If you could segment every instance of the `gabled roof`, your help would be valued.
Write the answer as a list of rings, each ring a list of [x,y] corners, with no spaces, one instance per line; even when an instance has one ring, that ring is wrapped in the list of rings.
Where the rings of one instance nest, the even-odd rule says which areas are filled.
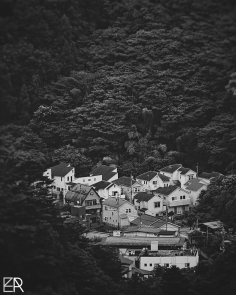
[[[149,181],[154,178],[157,174],[157,172],[153,171],[149,171],[147,172],[146,172],[142,174],[137,176],[136,179],[139,179]]]
[[[140,192],[138,193],[134,196],[134,200],[135,198],[139,204],[142,200],[143,201],[147,202],[154,197],[154,195],[152,194],[150,194],[146,192]]]
[[[162,172],[172,173],[176,171],[178,168],[182,167],[182,165],[180,164],[175,164],[171,165],[164,167],[161,169],[159,170]]]
[[[99,166],[93,170],[90,174],[90,176],[93,176],[102,175],[102,180],[108,181],[111,178],[118,173],[116,172],[112,172],[117,168],[113,167],[104,165],[101,165]]]
[[[188,181],[184,184],[186,186],[186,190],[198,191],[201,188],[205,185],[206,184],[204,184],[200,182],[201,180],[197,178],[193,178],[195,179],[192,179]]]
[[[132,224],[136,225],[140,225],[140,220],[142,223],[142,225],[150,225],[156,221],[157,221],[157,218],[150,215],[144,214],[143,214],[139,217],[138,217],[131,222]]]
[[[177,170],[180,171],[182,175],[183,174],[184,175],[185,174],[192,169],[188,168],[186,168],[182,167]]]
[[[80,202],[81,206],[82,204],[91,190],[93,190],[95,194],[96,193],[92,187],[82,184],[77,184],[70,189],[72,190],[67,191],[66,196],[65,194],[65,199],[66,201],[75,202]],[[97,196],[99,197],[98,194]]]
[[[104,201],[103,204],[104,205],[116,208],[118,208],[123,205],[128,203],[129,204],[133,206],[134,206],[133,204],[124,199],[112,197],[110,197]]]
[[[121,177],[113,181],[111,181],[117,185],[129,187],[131,186],[131,177],[128,177],[125,176]],[[136,181],[132,179],[132,186]]]
[[[199,225],[203,224],[204,225],[211,228],[211,229],[215,229],[222,228],[223,224],[221,221],[212,221],[214,222],[210,222],[200,223]]]
[[[159,187],[158,189],[154,190],[154,192],[168,196],[169,195],[173,192],[178,188],[180,187],[174,186],[170,186],[168,187]]]
[[[120,258],[121,264],[123,264],[130,265],[134,263],[134,261],[127,258],[122,255],[119,255],[119,260]]]
[[[163,182],[171,180],[170,179],[170,178],[160,173],[158,173],[158,175]]]
[[[204,172],[200,174],[199,177],[201,178],[210,179],[215,177],[224,176],[220,173],[216,172],[206,173],[208,172]]]
[[[95,183],[92,185],[90,185],[96,189],[96,190],[108,188],[112,186],[113,186],[113,184],[109,182],[102,180],[103,181],[98,181],[100,182]]]
[[[69,173],[69,172],[74,168],[69,165],[71,164],[65,163],[61,163],[57,165],[50,168],[48,169],[51,169],[52,177],[56,176],[63,177]]]

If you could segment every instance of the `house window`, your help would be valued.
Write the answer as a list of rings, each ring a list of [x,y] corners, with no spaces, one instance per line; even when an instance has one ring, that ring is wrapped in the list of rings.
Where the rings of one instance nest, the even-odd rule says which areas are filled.
[[[85,201],[85,206],[89,206],[96,205],[97,204],[96,200],[87,200],[89,201]]]
[[[105,210],[107,210],[107,206],[105,206]]]
[[[112,214],[113,216],[113,211]]]
[[[68,190],[72,189],[70,188],[72,187],[68,186]]]
[[[192,177],[195,175],[189,175],[189,180],[194,178]]]
[[[160,202],[154,202],[154,206],[155,208],[159,208],[160,206]]]
[[[88,181],[91,181],[91,179],[88,179]]]
[[[128,209],[126,209],[126,213],[128,213]]]
[[[129,213],[131,213],[131,209],[129,209]]]
[[[107,221],[107,217],[105,217],[105,221]]]
[[[185,199],[185,196],[183,196],[183,199]]]
[[[71,177],[71,183],[72,181],[72,175]]]
[[[53,186],[54,189],[56,189],[56,186]]]
[[[150,263],[149,266],[152,267],[152,263]]]
[[[63,188],[61,188],[61,191],[63,191]]]
[[[169,267],[169,263],[164,263],[164,267]]]
[[[61,176],[61,180],[62,182],[62,178]]]
[[[190,263],[185,263],[185,267],[190,267]]]
[[[94,181],[96,181],[96,178],[94,178]]]
[[[93,195],[95,193],[92,191],[91,190],[90,195]]]
[[[110,219],[111,221],[111,216]]]
[[[153,181],[153,184],[157,184],[157,181]]]
[[[61,188],[57,187],[57,191],[60,191],[60,189]]]
[[[85,182],[85,179],[83,179],[83,182]]]
[[[144,266],[147,267],[147,264],[145,262]]]
[[[93,205],[96,205],[97,203],[97,201],[95,200],[93,200]]]
[[[180,196],[180,200],[182,200],[182,196]]]
[[[177,197],[172,197],[172,201],[175,200],[177,200]]]
[[[67,177],[67,181],[69,181],[69,177]]]

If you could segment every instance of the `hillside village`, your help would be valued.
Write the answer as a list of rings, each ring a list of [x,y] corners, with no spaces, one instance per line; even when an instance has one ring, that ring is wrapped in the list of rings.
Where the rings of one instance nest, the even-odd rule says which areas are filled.
[[[206,234],[199,238],[193,237],[188,229],[182,230],[181,226],[174,221],[176,216],[181,216],[198,204],[198,198],[202,190],[206,190],[212,180],[223,175],[217,172],[208,173],[204,172],[200,174],[179,164],[170,165],[157,171],[148,171],[134,178],[125,176],[119,177],[117,167],[101,165],[92,170],[88,176],[76,178],[74,167],[67,163],[59,163],[61,164],[48,168],[43,175],[52,180],[51,192],[57,202],[69,205],[70,211],[63,214],[66,224],[78,220],[88,229],[87,238],[99,240],[99,244],[119,248],[122,265],[124,269],[124,276],[128,278],[135,273],[142,277],[152,276],[154,268],[158,265],[168,267],[175,265],[180,268],[193,267],[198,264],[200,254],[204,255],[197,247],[206,241]],[[217,222],[198,224],[197,228],[208,234],[209,231],[223,228],[223,223]],[[102,224],[108,225],[109,231],[101,233],[94,230]]]

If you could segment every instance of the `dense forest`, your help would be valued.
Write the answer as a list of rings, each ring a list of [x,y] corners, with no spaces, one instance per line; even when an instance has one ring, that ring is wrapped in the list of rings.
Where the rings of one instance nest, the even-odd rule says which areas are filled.
[[[0,7],[0,160],[0,186],[1,192],[0,221],[1,277],[22,276],[29,294],[138,294],[184,294],[235,294],[236,251],[233,247],[223,254],[218,253],[213,261],[199,264],[197,271],[172,269],[167,270],[157,269],[155,277],[149,282],[135,278],[125,283],[121,277],[121,267],[115,251],[92,245],[81,237],[82,229],[76,225],[64,225],[52,200],[46,197],[48,181],[41,176],[45,168],[63,161],[68,161],[76,167],[77,176],[86,175],[97,163],[118,164],[119,175],[137,175],[150,169],[155,170],[172,163],[180,163],[195,170],[198,162],[200,172],[218,171],[226,175],[235,171],[236,164],[236,4],[233,0],[24,0],[1,0]],[[199,206],[194,214],[202,220],[221,219],[230,227],[236,228],[235,177],[229,176],[211,185],[208,192],[202,194]],[[37,180],[42,181],[42,187],[35,189],[30,185]]]

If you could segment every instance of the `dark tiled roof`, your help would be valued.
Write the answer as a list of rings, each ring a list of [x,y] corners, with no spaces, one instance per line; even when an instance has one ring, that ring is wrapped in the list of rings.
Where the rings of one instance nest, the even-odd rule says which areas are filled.
[[[141,269],[134,267],[132,269],[133,274],[146,275],[153,275],[154,273],[155,272]]]
[[[121,206],[126,203],[128,203],[132,205],[133,207],[134,205],[124,199],[112,197],[110,197],[104,201],[103,204],[104,205],[112,207],[117,208]]]
[[[134,261],[127,258],[122,255],[119,255],[119,258],[122,264],[130,265],[134,263]]]
[[[73,168],[74,167],[68,166],[71,164],[65,163],[61,163],[58,165],[54,166],[50,168],[52,173],[52,177],[56,176],[63,177],[69,173]]]
[[[170,178],[160,173],[158,173],[158,175],[162,181],[169,181],[170,179]]]
[[[142,223],[142,225],[150,225],[156,221],[157,221],[157,218],[146,214],[142,214],[144,215],[140,215],[142,216],[135,219],[132,222],[131,220],[131,224],[136,225],[140,225],[140,220]]]
[[[146,172],[142,174],[137,176],[136,179],[139,179],[149,181],[154,178],[157,174],[157,172],[153,171],[149,171],[147,172]]]
[[[131,245],[144,246],[151,245],[152,240],[153,241],[158,241],[159,246],[183,246],[184,242],[185,242],[185,238],[179,237],[106,237],[108,238],[103,238],[100,244],[102,244],[114,246],[126,245],[133,246]]]
[[[185,174],[190,170],[192,169],[188,168],[181,167],[178,171],[182,172],[180,173],[184,175]]]
[[[159,170],[161,171],[169,173],[172,173],[182,166],[181,164],[173,164],[175,165],[171,165],[164,167],[161,169]]]
[[[164,235],[168,236],[175,235],[176,231],[169,231],[161,230],[159,233],[159,235]]]
[[[185,183],[187,191],[188,190],[197,191],[205,185],[205,184],[199,182],[202,180],[195,178],[197,179],[192,179],[188,181]]]
[[[141,201],[145,201],[147,202],[155,196],[152,194],[150,194],[146,192],[140,192],[138,193],[134,196],[134,200],[135,198],[139,204]]]
[[[124,176],[122,177],[121,177],[116,180],[112,181],[114,183],[117,185],[119,185],[129,187],[131,186],[131,178],[129,177]],[[135,182],[136,181],[132,179],[132,186]]]
[[[199,177],[201,178],[210,179],[214,177],[218,177],[222,175],[222,174],[217,172],[213,172],[209,173],[204,172],[200,174]]]
[[[96,190],[103,189],[104,189],[113,185],[112,183],[102,180],[103,181],[100,181],[96,183],[95,183],[92,185],[90,185],[96,189]]]
[[[160,187],[154,191],[154,192],[165,195],[169,195],[173,192],[179,187],[175,186],[170,186],[168,187]]]
[[[116,168],[109,166],[103,165],[101,165],[99,166],[93,170],[90,174],[92,176],[102,175],[102,180],[108,181],[108,180],[116,174],[118,173],[114,172],[113,172]]]
[[[124,233],[139,232],[147,233],[151,233],[156,234],[154,233],[159,233],[160,230],[154,227],[150,226],[145,226],[141,225],[143,226],[131,226],[127,228],[123,231]]]
[[[76,185],[72,187],[70,191],[67,191],[66,195],[65,196],[65,200],[68,201],[72,202],[79,201],[81,205],[84,201],[86,197],[90,191],[91,190],[93,190],[95,194],[95,192],[94,189],[89,186],[82,184],[76,184]]]

